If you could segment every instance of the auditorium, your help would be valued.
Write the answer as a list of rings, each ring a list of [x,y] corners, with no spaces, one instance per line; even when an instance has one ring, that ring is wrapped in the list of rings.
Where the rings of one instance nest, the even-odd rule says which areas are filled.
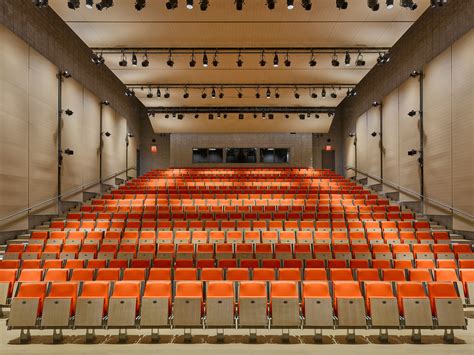
[[[276,355],[333,352],[337,354],[474,354],[474,0],[0,0],[0,353],[7,355],[112,354],[239,354]]]

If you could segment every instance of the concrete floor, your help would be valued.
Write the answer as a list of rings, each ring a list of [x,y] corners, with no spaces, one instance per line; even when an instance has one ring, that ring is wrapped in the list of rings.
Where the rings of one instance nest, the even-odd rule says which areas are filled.
[[[313,354],[317,351],[330,351],[333,355],[352,353],[350,354],[378,355],[382,353],[386,355],[397,354],[451,354],[474,355],[474,319],[470,319],[468,330],[455,330],[455,344],[445,344],[442,339],[443,331],[423,330],[422,344],[412,344],[409,331],[392,330],[388,345],[379,343],[376,330],[357,330],[356,344],[347,344],[345,337],[345,331],[324,331],[324,337],[323,344],[315,344],[310,330],[296,331],[291,332],[290,344],[281,343],[280,331],[276,330],[269,331],[259,330],[256,344],[249,344],[247,334],[242,330],[226,330],[225,344],[216,343],[215,331],[201,330],[193,330],[193,344],[184,343],[182,330],[162,331],[159,345],[150,342],[150,332],[146,330],[134,331],[129,331],[129,338],[126,344],[118,343],[117,330],[97,331],[96,346],[85,344],[84,330],[64,331],[65,338],[63,344],[52,344],[52,330],[32,331],[32,343],[24,345],[19,344],[19,330],[6,331],[6,319],[0,319],[0,354],[17,355],[33,354],[64,355],[84,354],[90,351],[104,355],[115,354],[138,354],[142,355],[153,354],[174,355],[189,354],[192,348],[193,355],[208,355],[214,352],[218,354],[240,354],[244,352],[259,354],[286,355],[289,351],[293,354]]]

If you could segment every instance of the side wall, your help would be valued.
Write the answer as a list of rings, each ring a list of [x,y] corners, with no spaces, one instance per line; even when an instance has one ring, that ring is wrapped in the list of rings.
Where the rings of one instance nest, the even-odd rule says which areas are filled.
[[[376,108],[372,108],[352,121],[357,134],[358,170],[377,177],[383,176],[384,180],[417,193],[421,192],[421,171],[418,161],[419,153],[410,156],[406,153],[411,149],[420,150],[420,119],[419,110],[423,110],[423,123],[424,180],[424,194],[430,198],[474,216],[474,126],[473,122],[474,104],[474,70],[472,66],[474,59],[474,30],[471,30],[421,68],[423,72],[422,85],[419,77],[409,78],[382,99],[382,118],[375,113]],[[457,230],[474,231],[474,222],[461,214],[454,213],[452,227]],[[370,134],[382,119],[383,133],[382,151],[383,155],[383,170],[380,170],[380,151],[375,143],[376,139]],[[424,205],[425,213],[431,215],[443,215],[450,214],[449,210],[427,201]],[[416,196],[408,193],[399,196],[402,201],[417,200]],[[418,113],[411,118],[408,114],[412,109]],[[346,162],[353,161],[352,157],[346,153]],[[386,192],[394,191],[389,187],[385,187]],[[372,116],[375,123],[370,122]],[[350,150],[347,146],[346,152]]]
[[[0,24],[0,218],[21,209],[32,206],[56,195],[58,191],[58,68],[20,38]],[[75,154],[64,156],[61,174],[61,189],[62,193],[99,179],[100,121],[100,99],[73,78],[63,79],[62,92],[62,108],[73,111],[72,116],[62,115],[62,149],[71,148]],[[112,135],[104,140],[103,165],[103,177],[125,169],[126,134],[129,130],[126,119],[109,106],[104,106],[103,131],[109,131]],[[29,229],[28,219],[25,213],[0,224],[0,232]],[[35,214],[48,215],[58,213],[57,204],[53,202],[31,212]],[[135,152],[129,161],[129,166],[135,166],[137,138],[133,137],[128,150]],[[70,194],[63,199],[70,201],[82,201],[82,194]],[[89,190],[98,193],[99,184]]]

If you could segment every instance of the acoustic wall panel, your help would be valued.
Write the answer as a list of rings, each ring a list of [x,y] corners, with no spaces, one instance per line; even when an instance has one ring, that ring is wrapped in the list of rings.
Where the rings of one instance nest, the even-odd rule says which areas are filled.
[[[370,108],[367,114],[367,170],[366,170],[369,175],[380,178],[381,176],[381,166],[380,143],[381,145],[380,136],[380,122],[381,106]],[[368,180],[368,184],[371,185],[378,184],[378,181],[369,177]]]
[[[365,113],[359,117],[356,124],[357,148],[357,169],[361,172],[366,173],[368,166],[368,158],[367,160],[368,155],[367,146],[368,140],[367,135],[368,137],[367,126],[367,113]],[[359,179],[367,177],[363,174],[359,173],[356,175],[358,180]]]
[[[398,88],[389,93],[390,94],[383,98],[382,115],[382,122],[383,144],[382,148],[383,160],[383,179],[398,186],[400,180],[399,153],[399,133]],[[383,189],[386,192],[391,192],[396,190],[384,184]]]

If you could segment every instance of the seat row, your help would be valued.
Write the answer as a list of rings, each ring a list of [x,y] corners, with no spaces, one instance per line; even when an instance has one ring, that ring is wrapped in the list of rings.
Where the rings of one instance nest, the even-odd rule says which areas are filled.
[[[236,230],[219,231],[215,230],[205,231],[162,230],[157,232],[153,230],[119,230],[63,231],[33,231],[27,244],[127,244],[160,243],[179,244],[185,243],[200,244],[220,244],[224,243],[233,244],[258,244],[265,243],[276,244],[280,243],[285,244],[368,244],[372,245],[383,244],[427,244],[431,245],[440,244],[450,244],[451,240],[447,232],[411,232],[405,231],[397,232],[393,231],[379,232],[365,232],[356,231],[347,233],[342,231],[266,231]],[[459,249],[465,248],[453,244]]]
[[[61,328],[87,329],[88,340],[93,340],[93,329],[118,328],[121,340],[126,339],[126,329],[135,328],[147,329],[178,328],[235,328],[242,329],[269,328],[298,329],[302,327],[316,329],[348,329],[348,339],[354,341],[356,328],[382,329],[382,339],[387,340],[389,328],[401,328],[414,329],[413,335],[416,341],[421,339],[421,329],[445,329],[446,340],[454,341],[453,329],[466,329],[462,303],[455,284],[448,282],[396,282],[369,281],[362,283],[351,281],[270,281],[237,281],[180,281],[173,283],[169,281],[116,281],[90,281],[86,282],[38,282],[20,283],[12,300],[7,329],[22,329],[21,341],[30,340],[29,329],[54,329],[54,341],[62,340]]]
[[[337,268],[349,268],[353,269],[362,268],[385,269],[391,268],[400,269],[409,269],[413,268],[420,269],[474,269],[474,260],[465,260],[443,259],[433,260],[427,259],[405,260],[371,259],[330,259],[326,260],[320,259],[242,259],[186,258],[164,259],[50,259],[0,260],[0,269],[19,269],[80,268],[103,268],[107,267],[116,268],[147,268],[151,267],[170,268],[211,268],[215,267],[224,268],[235,268],[239,267],[252,269],[261,267],[268,268],[326,268],[330,269]]]

